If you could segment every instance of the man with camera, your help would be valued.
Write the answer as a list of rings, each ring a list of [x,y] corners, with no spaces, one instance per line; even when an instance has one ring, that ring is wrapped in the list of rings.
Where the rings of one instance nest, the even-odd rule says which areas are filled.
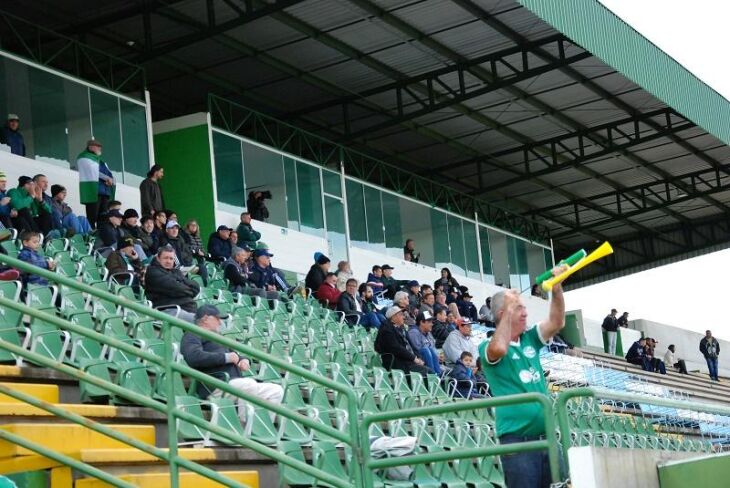
[[[269,216],[269,212],[264,201],[272,198],[271,192],[267,190],[268,191],[253,191],[249,193],[247,204],[247,210],[253,219],[261,221],[265,221]]]

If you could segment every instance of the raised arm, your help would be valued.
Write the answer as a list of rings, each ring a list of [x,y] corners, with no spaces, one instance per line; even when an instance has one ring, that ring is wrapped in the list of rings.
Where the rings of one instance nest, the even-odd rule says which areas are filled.
[[[559,282],[558,284],[554,285],[551,291],[551,297],[549,315],[547,319],[539,324],[541,337],[544,341],[548,341],[560,331],[565,326],[565,305],[562,286]],[[553,276],[556,276],[568,268],[567,264],[553,268]]]
[[[496,324],[496,330],[489,343],[487,349],[487,360],[491,363],[496,363],[507,354],[512,335],[512,319],[519,305],[519,297],[516,291],[511,290],[505,293],[504,304],[501,310],[498,311],[498,316],[495,316]]]

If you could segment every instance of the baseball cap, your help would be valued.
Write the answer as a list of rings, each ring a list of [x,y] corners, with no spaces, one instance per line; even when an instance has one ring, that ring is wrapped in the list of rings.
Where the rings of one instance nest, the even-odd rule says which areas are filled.
[[[206,316],[212,316],[224,319],[228,318],[228,314],[221,314],[220,310],[214,305],[207,304],[200,306],[197,310],[195,314],[195,321],[199,320]]]
[[[169,228],[177,227],[179,228],[180,226],[177,221],[173,220],[171,220],[166,223],[166,229],[171,229]]]
[[[96,146],[101,147],[103,146],[101,142],[99,140],[95,139],[91,139],[87,141],[87,147],[92,146]]]
[[[426,310],[418,314],[416,319],[417,323],[419,323],[423,321],[432,321],[433,319],[432,313]]]
[[[272,257],[275,256],[271,253],[270,253],[268,249],[256,249],[254,252],[254,256],[256,257],[265,256]]]
[[[19,116],[18,115],[13,113],[9,113],[7,117],[8,122],[9,121],[12,120],[19,120]]]
[[[389,319],[396,315],[397,313],[404,312],[402,311],[404,310],[397,306],[391,306],[386,312],[386,318]]]
[[[233,229],[225,225],[219,225],[217,229],[218,232],[223,231],[232,231]]]
[[[472,298],[474,297],[467,292],[465,292],[462,296],[462,298]]]
[[[389,265],[389,264],[385,264],[380,268],[383,270],[393,270],[394,268]]]
[[[471,327],[473,323],[473,322],[467,319],[463,319],[463,318],[459,321],[458,325],[461,326],[467,326],[467,325]]]
[[[112,209],[107,212],[107,217],[114,217],[122,219],[124,218],[122,213],[117,209]]]

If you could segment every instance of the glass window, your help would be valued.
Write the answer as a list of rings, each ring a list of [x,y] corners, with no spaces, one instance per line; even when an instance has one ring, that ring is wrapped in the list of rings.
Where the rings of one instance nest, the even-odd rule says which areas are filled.
[[[50,73],[37,69],[29,68],[30,93],[34,150],[36,156],[56,159],[67,160],[69,151],[66,129],[66,105],[63,79]],[[114,150],[113,141],[110,141],[110,158],[107,162],[111,165],[111,161],[118,162],[120,171],[121,167],[120,150],[116,154],[117,158],[113,158]],[[20,113],[22,125],[21,133],[27,126],[27,122]],[[106,153],[106,141],[104,141],[104,159],[107,160]]]
[[[295,160],[284,156],[283,159],[286,191],[287,215],[287,225],[289,229],[299,230],[300,228],[299,201],[296,177],[296,165]]]
[[[322,175],[324,191],[325,193],[336,196],[341,197],[341,183],[340,174],[326,169],[322,169]]]
[[[122,130],[122,136],[124,163],[124,168],[125,172],[144,178],[149,170],[148,138],[146,112],[144,107],[126,100],[119,99]]]
[[[414,240],[416,254],[420,254],[419,263],[429,266],[434,266],[435,261],[433,237],[430,221],[430,208],[426,206],[404,198],[400,198],[400,210],[401,230],[403,235],[402,248],[408,238]],[[404,256],[401,250],[401,258]]]
[[[495,284],[509,288],[511,287],[510,278],[510,273],[507,246],[507,236],[500,232],[489,229],[488,231],[490,246],[492,257],[493,272]],[[513,286],[518,287],[517,283]]]
[[[527,256],[527,267],[529,275],[528,277],[530,288],[535,282],[535,278],[546,270],[551,268],[549,266],[545,266],[545,256],[543,247],[528,243],[526,244]]]
[[[325,208],[327,228],[327,238],[329,250],[329,257],[334,262],[333,269],[338,261],[343,260],[347,260],[347,247],[345,229],[344,206],[341,200],[333,197],[325,196]]]
[[[401,259],[403,258],[402,252],[403,240],[403,236],[401,231],[400,200],[398,196],[386,192],[382,192],[382,203],[385,234],[386,254]]]
[[[462,275],[466,275],[466,260],[464,246],[464,235],[462,227],[462,219],[451,215],[447,215],[448,228],[449,244],[451,257],[452,273],[457,273]]]
[[[350,229],[350,238],[352,245],[363,248],[367,248],[368,234],[366,219],[365,201],[363,190],[363,185],[350,179],[346,179],[346,191],[347,201],[348,221]]]
[[[478,245],[476,231],[476,225],[473,223],[462,219],[462,225],[464,237],[464,243],[466,262],[467,276],[474,279],[479,280],[481,279]]]
[[[385,241],[381,192],[375,188],[367,185],[363,185],[363,191],[365,203],[365,208],[368,236],[369,248],[377,252],[385,253]]]
[[[544,257],[545,269],[550,269],[554,266],[553,260],[552,253],[549,249],[545,249],[543,248]]]
[[[68,154],[66,159],[75,167],[75,162],[79,154],[85,149],[86,143],[91,136],[91,120],[89,102],[89,88],[69,80],[65,80],[66,106],[66,124],[68,135]],[[147,159],[147,150],[146,133],[143,149]]]
[[[297,173],[297,180],[299,200],[299,211],[300,215],[301,231],[317,236],[324,237],[324,222],[322,202],[322,194],[319,169],[311,165],[297,161],[296,163]]]
[[[272,151],[253,144],[243,143],[243,155],[246,190],[246,200],[251,192],[266,191],[271,192],[271,198],[264,200],[269,212],[269,218],[265,220],[271,224],[284,227],[287,225],[286,198],[283,163],[281,154]]]
[[[94,139],[100,140],[103,145],[103,153],[102,158],[107,164],[113,172],[120,173],[124,170],[122,153],[119,108],[118,98],[113,96],[90,88],[90,94],[92,121],[92,127]]]
[[[488,283],[495,284],[495,277],[492,270],[492,259],[490,247],[490,236],[487,228],[479,225],[479,236],[481,249],[483,281]]]
[[[214,131],[212,135],[213,141],[217,195],[218,202],[235,207],[235,211],[245,208],[245,181],[243,169],[242,149],[240,140]]]
[[[434,258],[435,268],[449,267],[451,259],[449,249],[449,238],[447,222],[447,214],[436,209],[430,209],[430,214],[431,230],[434,252]]]
[[[512,288],[518,289],[521,293],[530,292],[530,281],[528,273],[526,243],[522,240],[509,236],[507,237],[508,253],[508,258],[510,274],[510,281]]]

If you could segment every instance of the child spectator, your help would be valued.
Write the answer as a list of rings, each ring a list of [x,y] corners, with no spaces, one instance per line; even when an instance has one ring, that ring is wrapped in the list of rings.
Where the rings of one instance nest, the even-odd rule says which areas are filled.
[[[22,248],[18,255],[18,259],[47,270],[53,271],[55,268],[55,262],[51,259],[45,257],[36,251],[40,246],[40,233],[33,231],[24,231],[21,235]],[[44,286],[48,286],[48,280],[32,273],[23,272],[23,285],[26,286],[29,284]]]
[[[456,397],[472,399],[473,398],[483,398],[482,394],[478,393],[477,388],[477,380],[473,372],[474,362],[473,355],[467,351],[463,351],[455,364],[453,369],[449,372],[450,376],[458,382],[453,394]]]

